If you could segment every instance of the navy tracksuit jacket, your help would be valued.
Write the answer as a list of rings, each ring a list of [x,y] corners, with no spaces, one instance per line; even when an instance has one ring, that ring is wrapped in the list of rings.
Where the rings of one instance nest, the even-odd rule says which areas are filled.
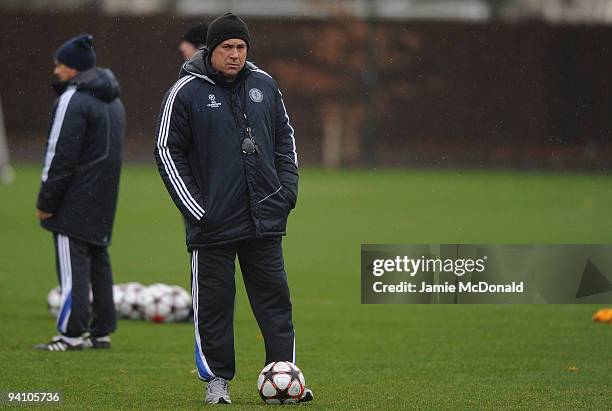
[[[61,289],[61,307],[57,322],[58,332],[69,337],[80,337],[85,331],[102,337],[116,329],[115,313],[112,290],[112,273],[107,247],[110,243],[116,208],[122,159],[122,148],[125,130],[125,112],[120,97],[120,85],[110,69],[93,68],[79,73],[72,81],[56,84],[55,88],[59,96],[54,103],[37,203],[37,208],[53,214],[52,218],[41,221],[42,227],[54,233],[57,271]],[[90,313],[89,290],[92,289],[94,298]]]
[[[228,86],[212,69],[204,53],[200,52],[183,66],[182,76],[165,96],[158,120],[155,155],[160,174],[173,200],[187,221],[187,245],[189,250],[254,237],[285,235],[287,216],[297,201],[298,163],[294,136],[280,91],[272,77],[249,62],[235,82]],[[259,148],[256,155],[245,155],[241,150],[241,143],[246,135],[248,126]]]

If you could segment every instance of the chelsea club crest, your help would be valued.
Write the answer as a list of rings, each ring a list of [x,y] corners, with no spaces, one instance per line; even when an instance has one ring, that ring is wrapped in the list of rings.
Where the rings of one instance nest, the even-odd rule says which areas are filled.
[[[249,96],[251,100],[257,103],[261,102],[263,99],[263,94],[260,89],[255,88],[251,88],[249,91]]]

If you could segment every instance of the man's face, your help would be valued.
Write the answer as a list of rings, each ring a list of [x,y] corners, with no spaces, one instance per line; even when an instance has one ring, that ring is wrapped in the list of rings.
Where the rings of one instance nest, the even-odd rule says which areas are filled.
[[[184,59],[187,60],[191,59],[191,58],[198,50],[191,42],[184,40],[179,44],[179,49],[182,54]]]
[[[241,39],[228,39],[217,46],[213,51],[211,56],[211,60],[213,67],[227,78],[231,80],[235,79],[237,75],[245,65],[247,53],[247,45],[245,41]]]
[[[65,64],[57,62],[55,62],[55,65],[53,73],[57,76],[60,81],[63,82],[68,81],[75,77],[78,73],[78,71],[65,65]]]

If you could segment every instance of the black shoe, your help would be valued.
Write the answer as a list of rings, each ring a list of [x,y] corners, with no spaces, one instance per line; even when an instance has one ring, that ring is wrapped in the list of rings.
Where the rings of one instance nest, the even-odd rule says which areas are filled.
[[[37,344],[34,348],[38,350],[58,352],[71,351],[79,351],[83,350],[83,343],[71,344],[67,341],[61,336],[55,336],[50,343]]]
[[[110,336],[106,335],[107,336],[90,336],[86,337],[83,344],[85,348],[92,349],[111,349],[111,341]]]
[[[305,387],[304,392],[300,398],[299,397],[298,403],[308,402],[313,400],[314,398],[312,390],[308,388],[306,388]]]

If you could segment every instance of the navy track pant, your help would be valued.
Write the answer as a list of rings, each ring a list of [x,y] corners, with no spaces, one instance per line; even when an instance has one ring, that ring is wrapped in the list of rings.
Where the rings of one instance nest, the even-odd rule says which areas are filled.
[[[266,355],[265,364],[275,361],[288,361],[295,362],[295,342],[292,318],[292,308],[282,252],[282,237],[269,237],[244,240],[229,244],[193,250],[191,254],[192,286],[195,332],[195,359],[199,378],[206,381],[217,376],[229,380],[234,377],[235,371],[234,338],[233,325],[235,294],[235,258],[238,257],[250,304],[264,339]]]
[[[93,245],[58,233],[54,233],[57,272],[61,290],[61,305],[57,320],[57,328],[60,333],[68,337],[79,337],[88,332],[95,336],[104,336],[116,330],[116,315],[113,297],[113,285],[111,265],[107,247]],[[93,304],[89,302],[90,288],[93,295]]]

